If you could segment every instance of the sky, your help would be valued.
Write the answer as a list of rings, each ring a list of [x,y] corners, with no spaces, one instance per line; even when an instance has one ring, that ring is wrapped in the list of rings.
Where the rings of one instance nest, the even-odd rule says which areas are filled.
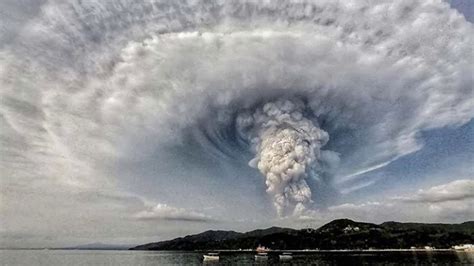
[[[317,227],[338,217],[377,223],[386,221],[458,223],[474,219],[474,122],[472,38],[473,34],[474,6],[471,0],[389,1],[206,1],[79,1],[3,0],[0,6],[0,247],[62,247],[96,242],[132,245],[168,239],[211,229],[245,231],[273,226],[298,228]]]

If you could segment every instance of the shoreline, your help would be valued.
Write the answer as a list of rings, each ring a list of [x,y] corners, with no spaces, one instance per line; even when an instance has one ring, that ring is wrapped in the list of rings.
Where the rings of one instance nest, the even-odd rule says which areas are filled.
[[[362,252],[366,253],[375,252],[451,252],[449,251],[458,252],[474,252],[466,250],[444,249],[425,249],[422,248],[418,249],[356,249],[350,250],[352,249],[332,250],[274,250],[264,251],[267,253],[282,253],[286,252],[295,253],[340,253],[349,252],[347,253],[356,252]],[[232,253],[258,253],[254,250],[195,250],[195,252],[211,252]],[[151,251],[159,251],[157,250],[148,250]],[[160,251],[165,251],[164,249]],[[175,250],[178,251],[180,250]]]
[[[283,253],[304,254],[319,253],[366,253],[389,252],[470,252],[468,253],[474,252],[474,250],[458,250],[449,248],[445,249],[425,249],[422,248],[418,249],[352,249],[318,250],[270,250],[265,252],[274,254]],[[255,254],[259,252],[252,250],[140,250],[118,249],[81,249],[59,248],[0,248],[0,251],[9,250],[24,250],[47,251],[131,251],[160,252],[182,252],[213,253],[213,252],[225,254],[226,253],[250,253]]]

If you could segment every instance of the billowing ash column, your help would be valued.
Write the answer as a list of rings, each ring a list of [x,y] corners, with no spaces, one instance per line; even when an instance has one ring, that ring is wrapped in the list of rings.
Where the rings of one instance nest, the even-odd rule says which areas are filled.
[[[278,215],[283,216],[287,215],[292,211],[300,211],[305,208],[306,204],[311,202],[311,191],[305,179],[307,178],[311,170],[319,168],[320,148],[325,145],[329,139],[328,133],[321,129],[312,121],[304,116],[305,106],[303,102],[298,100],[279,100],[267,103],[253,112],[248,112],[240,114],[237,119],[237,124],[239,132],[250,141],[257,156],[249,162],[250,166],[258,168],[266,179],[267,192],[272,196],[274,205],[277,209]]]

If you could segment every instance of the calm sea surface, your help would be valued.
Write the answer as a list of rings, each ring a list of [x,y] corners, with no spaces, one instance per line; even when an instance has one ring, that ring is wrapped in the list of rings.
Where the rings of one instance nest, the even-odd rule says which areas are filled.
[[[43,265],[48,266],[71,265],[183,265],[227,265],[231,264],[240,265],[474,265],[474,253],[460,252],[439,252],[435,251],[429,252],[346,252],[333,252],[309,254],[296,254],[292,260],[287,262],[278,262],[278,254],[270,254],[268,262],[254,262],[254,254],[236,254],[221,254],[219,263],[208,263],[202,261],[202,253],[196,252],[130,251],[93,251],[71,250],[0,250],[0,265]]]

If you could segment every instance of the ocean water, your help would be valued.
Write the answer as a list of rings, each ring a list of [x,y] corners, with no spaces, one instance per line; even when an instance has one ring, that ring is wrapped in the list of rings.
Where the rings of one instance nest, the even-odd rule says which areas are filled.
[[[294,254],[292,261],[280,262],[277,254],[270,254],[268,261],[258,262],[254,261],[254,254],[248,253],[237,253],[221,254],[219,262],[203,262],[202,257],[203,253],[197,252],[175,252],[153,251],[113,251],[85,250],[0,250],[0,265],[43,265],[48,266],[71,265],[186,265],[474,265],[474,253],[442,251],[418,252],[324,252],[309,254]]]

